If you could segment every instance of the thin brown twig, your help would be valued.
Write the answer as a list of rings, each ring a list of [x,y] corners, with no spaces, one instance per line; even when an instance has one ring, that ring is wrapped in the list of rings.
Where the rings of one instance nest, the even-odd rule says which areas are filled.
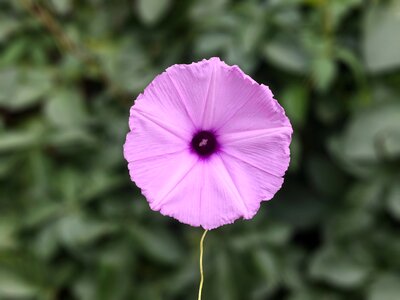
[[[20,0],[20,2],[24,8],[44,26],[51,34],[61,54],[66,54],[68,53],[76,57],[89,67],[95,67],[99,72],[99,76],[101,80],[110,90],[119,99],[126,103],[131,97],[114,83],[108,76],[95,56],[69,38],[67,34],[63,30],[61,26],[48,9],[40,5],[39,1],[27,0]]]
[[[65,53],[72,52],[76,53],[77,49],[76,45],[73,42],[64,32],[59,24],[52,16],[48,10],[39,5],[39,3],[31,0],[21,0],[20,2],[25,9],[32,15],[38,19],[40,23],[45,26],[52,35],[61,53]]]

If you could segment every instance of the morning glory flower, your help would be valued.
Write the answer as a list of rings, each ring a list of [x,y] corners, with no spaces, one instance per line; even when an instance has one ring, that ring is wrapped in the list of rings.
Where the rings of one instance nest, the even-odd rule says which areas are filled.
[[[127,135],[124,150],[131,178],[141,190],[152,209],[186,224],[211,229],[231,223],[240,218],[251,219],[257,212],[262,201],[270,200],[281,187],[283,182],[283,177],[288,167],[290,158],[289,146],[291,141],[292,127],[283,109],[276,100],[268,87],[255,81],[235,66],[229,66],[217,57],[186,65],[184,64],[173,65],[154,79],[138,97],[131,109],[129,121],[130,131]]]

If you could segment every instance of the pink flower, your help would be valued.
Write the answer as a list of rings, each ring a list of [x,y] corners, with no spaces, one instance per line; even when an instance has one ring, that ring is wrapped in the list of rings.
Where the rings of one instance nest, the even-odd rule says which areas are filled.
[[[236,66],[228,66],[218,58],[213,58],[188,65],[174,65],[155,78],[137,99],[131,109],[129,123],[131,131],[127,135],[124,152],[131,178],[141,189],[152,209],[190,225],[211,229],[233,222],[239,218],[250,219],[257,213],[261,201],[270,200],[281,187],[290,159],[289,147],[291,139],[292,127],[282,108],[274,98],[269,88],[256,82]]]

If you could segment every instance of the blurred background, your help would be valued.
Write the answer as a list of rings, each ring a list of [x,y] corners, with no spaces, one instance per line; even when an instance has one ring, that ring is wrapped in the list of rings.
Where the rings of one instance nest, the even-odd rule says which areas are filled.
[[[205,243],[205,281],[203,299],[236,300],[243,299],[334,300],[339,299],[400,300],[400,1],[326,0],[196,0],[192,1],[156,0],[78,0],[4,1],[0,2],[0,299],[79,299],[88,300],[197,299],[199,242],[203,230],[184,225],[150,210],[147,203],[130,179],[121,150],[128,130],[129,109],[136,97],[152,79],[170,65],[219,56],[229,64],[236,64],[259,82],[269,85],[291,120],[295,130],[291,147],[292,161],[282,189],[273,200],[263,204],[254,220],[237,222],[210,232]]]

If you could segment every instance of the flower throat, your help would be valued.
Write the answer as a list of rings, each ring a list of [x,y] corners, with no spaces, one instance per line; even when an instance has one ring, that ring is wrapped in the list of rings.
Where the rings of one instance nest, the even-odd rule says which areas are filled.
[[[215,135],[212,132],[208,131],[198,131],[194,136],[191,142],[191,146],[194,151],[199,155],[203,157],[207,157],[216,152],[218,145]]]

